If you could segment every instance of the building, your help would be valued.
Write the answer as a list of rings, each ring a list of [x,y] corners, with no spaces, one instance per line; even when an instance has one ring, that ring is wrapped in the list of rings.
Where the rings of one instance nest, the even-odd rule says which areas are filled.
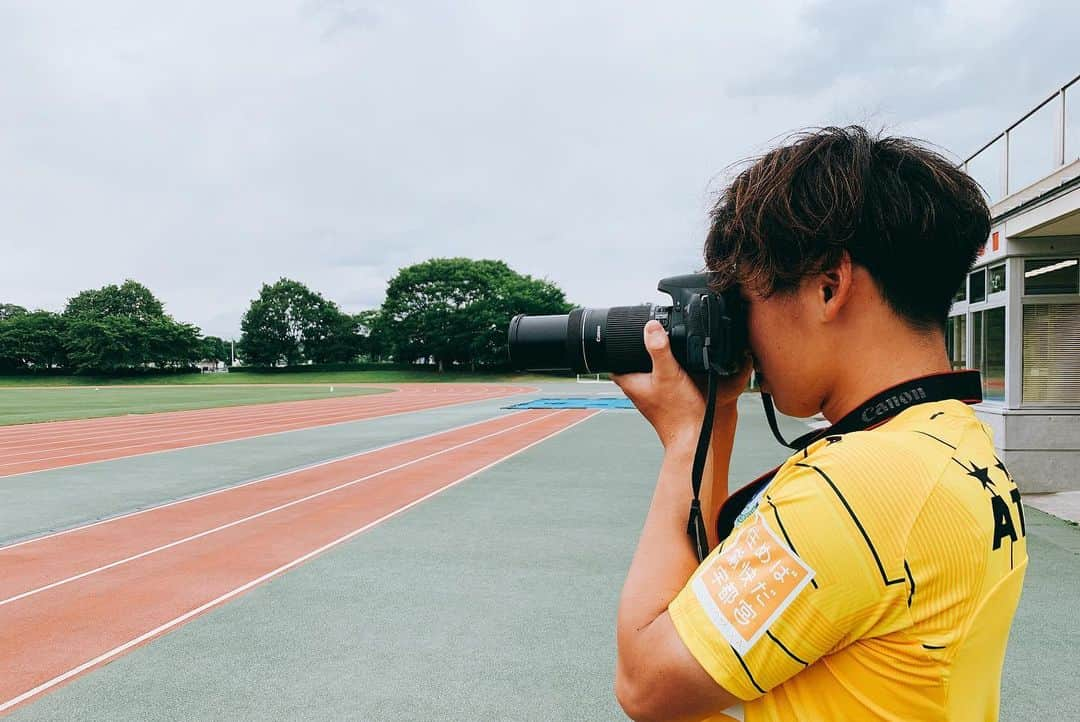
[[[1080,106],[1080,76],[1076,77],[968,158],[963,165],[990,194],[992,227],[988,242],[952,306],[946,336],[954,367],[978,368],[983,374],[984,402],[975,407],[979,417],[993,429],[1000,456],[1024,492],[1080,490]]]

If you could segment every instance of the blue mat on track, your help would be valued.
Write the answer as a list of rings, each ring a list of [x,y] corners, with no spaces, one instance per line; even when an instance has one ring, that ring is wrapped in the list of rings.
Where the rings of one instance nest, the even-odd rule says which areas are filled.
[[[517,410],[522,409],[630,409],[635,408],[627,397],[562,397],[560,398],[543,398],[530,400],[509,406],[504,408]]]

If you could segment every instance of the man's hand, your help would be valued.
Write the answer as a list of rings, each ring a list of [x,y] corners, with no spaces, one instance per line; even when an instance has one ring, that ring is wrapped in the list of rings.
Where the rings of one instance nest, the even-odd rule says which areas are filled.
[[[667,334],[659,323],[651,320],[645,327],[645,344],[652,360],[652,372],[620,375],[614,379],[654,428],[666,450],[650,509],[621,595],[617,623],[616,695],[630,717],[640,720],[699,719],[733,704],[737,699],[714,681],[684,645],[667,613],[668,607],[699,565],[686,531],[686,516],[692,498],[690,480],[692,463],[705,407],[705,395],[697,382],[680,366],[672,354]],[[722,380],[716,394],[717,409],[710,453],[711,463],[700,492],[708,528],[715,528],[715,509],[726,496],[728,468],[737,419],[736,400],[746,383],[749,364],[745,372]]]
[[[684,370],[673,356],[668,335],[659,322],[651,319],[644,328],[644,342],[652,361],[652,372],[613,375],[612,379],[624,392],[655,429],[665,450],[669,450],[675,447],[694,448],[699,433],[705,407],[704,389]],[[746,385],[750,369],[748,363],[743,372],[721,380],[717,392],[717,407],[734,403]]]

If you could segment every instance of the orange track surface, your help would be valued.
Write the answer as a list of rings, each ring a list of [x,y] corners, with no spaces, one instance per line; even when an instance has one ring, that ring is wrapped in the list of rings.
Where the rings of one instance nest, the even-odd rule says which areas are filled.
[[[393,386],[395,393],[174,412],[21,425],[0,428],[0,477],[17,474],[220,442],[502,397],[534,391],[531,387],[503,385],[464,384],[402,384]]]
[[[0,713],[29,700],[169,630],[445,488],[598,412],[585,410],[519,412],[211,494],[0,548]]]

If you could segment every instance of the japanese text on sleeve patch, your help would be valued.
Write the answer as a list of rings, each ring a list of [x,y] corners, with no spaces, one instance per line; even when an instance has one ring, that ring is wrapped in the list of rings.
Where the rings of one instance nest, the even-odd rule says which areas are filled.
[[[795,599],[815,574],[772,530],[758,512],[727,541],[722,552],[716,555],[697,572],[692,583],[693,590],[703,609],[724,638],[740,655],[746,653]]]

